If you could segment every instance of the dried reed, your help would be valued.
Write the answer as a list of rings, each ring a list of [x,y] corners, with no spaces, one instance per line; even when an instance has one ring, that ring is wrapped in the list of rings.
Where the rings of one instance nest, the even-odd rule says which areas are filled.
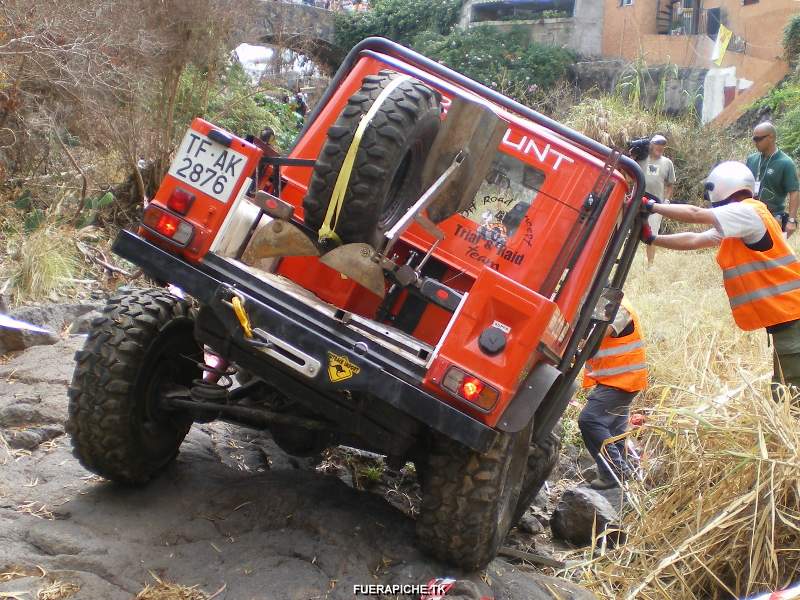
[[[135,600],[208,600],[209,596],[195,586],[190,587],[164,581],[151,571],[150,574],[155,579],[155,583],[150,583],[142,590],[137,594]]]
[[[721,277],[710,253],[664,253],[657,255],[656,268],[647,271],[637,263],[626,291],[643,320],[651,370],[651,387],[639,401],[636,410],[647,413],[647,425],[638,436],[648,478],[630,488],[642,513],[631,510],[623,517],[628,539],[625,546],[596,555],[572,570],[572,574],[603,597],[618,599],[704,599],[743,598],[759,592],[780,590],[800,580],[800,407],[772,401],[767,383],[771,373],[770,351],[763,332],[742,333],[733,323],[721,285]]]

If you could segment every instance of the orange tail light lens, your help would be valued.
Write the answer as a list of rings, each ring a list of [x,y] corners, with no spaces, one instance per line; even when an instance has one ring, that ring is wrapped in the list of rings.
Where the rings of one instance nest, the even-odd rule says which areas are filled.
[[[446,373],[442,381],[442,387],[452,393],[483,409],[488,410],[494,406],[498,398],[498,392],[493,388],[474,376],[468,374],[462,370],[456,367],[450,367]]]

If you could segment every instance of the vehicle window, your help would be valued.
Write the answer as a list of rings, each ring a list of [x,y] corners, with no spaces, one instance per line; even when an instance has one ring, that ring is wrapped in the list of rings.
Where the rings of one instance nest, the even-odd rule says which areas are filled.
[[[514,235],[542,186],[545,178],[544,172],[534,168],[513,156],[498,152],[489,172],[470,205],[460,214],[478,224],[480,234],[487,239],[504,241]]]

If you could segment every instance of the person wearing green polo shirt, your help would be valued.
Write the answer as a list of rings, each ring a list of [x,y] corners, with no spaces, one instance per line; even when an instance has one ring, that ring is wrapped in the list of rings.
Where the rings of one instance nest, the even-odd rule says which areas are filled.
[[[797,168],[792,159],[777,147],[776,129],[771,122],[763,122],[755,127],[752,138],[757,151],[748,156],[746,163],[756,180],[755,197],[765,203],[774,217],[782,224],[787,236],[791,236],[797,228],[797,214],[800,201],[800,185],[798,181]]]

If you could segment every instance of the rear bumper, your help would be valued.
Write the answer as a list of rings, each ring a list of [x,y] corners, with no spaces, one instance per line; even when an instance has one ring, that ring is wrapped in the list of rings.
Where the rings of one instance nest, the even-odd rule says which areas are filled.
[[[362,392],[407,414],[424,425],[480,452],[488,450],[497,435],[495,430],[456,409],[420,388],[425,369],[352,330],[343,322],[311,308],[299,300],[228,262],[210,254],[199,265],[192,265],[130,232],[122,231],[112,247],[116,254],[138,265],[150,277],[176,285],[195,298],[208,310],[213,312],[215,324],[209,323],[209,338],[217,341],[209,344],[228,357],[246,356],[250,365],[256,360],[279,370],[304,388],[314,391],[321,399],[345,390]],[[244,337],[241,327],[229,303],[234,294],[244,299],[246,311],[254,329],[259,330],[266,344],[256,345]],[[197,328],[202,338],[205,324],[201,322]],[[218,347],[224,336],[224,347]]]

